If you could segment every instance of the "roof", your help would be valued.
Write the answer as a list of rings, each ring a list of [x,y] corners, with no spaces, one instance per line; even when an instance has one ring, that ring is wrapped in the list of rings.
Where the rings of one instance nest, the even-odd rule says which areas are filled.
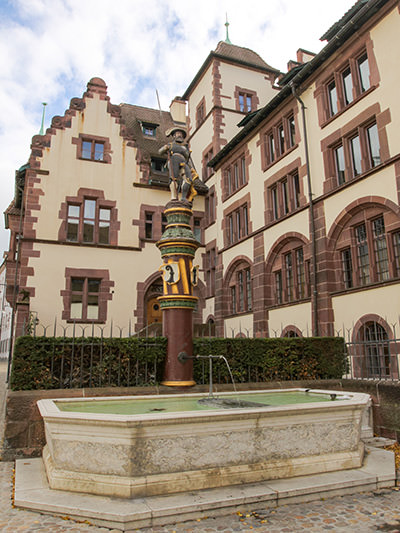
[[[341,28],[345,26],[345,25],[364,5],[368,3],[369,0],[358,0],[348,11],[323,34],[320,38],[320,40],[331,40]]]
[[[382,7],[390,0],[359,0],[355,6],[348,12],[336,23],[337,27],[335,38],[330,40],[322,50],[310,61],[304,64],[300,70],[284,85],[279,93],[262,108],[255,113],[254,115],[244,126],[218,153],[208,164],[208,166],[214,167],[222,160],[244,139],[277,107],[287,98],[291,96],[293,88],[298,88],[334,53],[368,20]],[[346,22],[340,25],[343,20],[347,15]],[[349,12],[353,12],[350,17]]]
[[[272,67],[263,60],[260,55],[248,48],[242,47],[228,43],[224,41],[220,41],[214,51],[211,51],[183,95],[183,99],[187,100],[190,94],[200,78],[211,62],[215,58],[235,63],[236,64],[241,65],[277,75],[280,73],[279,69]]]
[[[137,145],[141,150],[144,158],[149,160],[153,156],[159,156],[158,150],[171,140],[166,137],[165,132],[170,128],[178,125],[185,128],[185,124],[175,123],[172,119],[171,114],[168,112],[124,103],[120,105],[121,110],[121,114],[129,134],[133,137]],[[142,129],[142,124],[151,125],[156,126],[156,134],[154,137],[144,135]]]

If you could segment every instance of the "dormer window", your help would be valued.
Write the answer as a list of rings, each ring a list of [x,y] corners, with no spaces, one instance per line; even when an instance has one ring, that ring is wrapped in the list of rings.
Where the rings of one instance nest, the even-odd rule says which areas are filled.
[[[151,137],[155,137],[156,135],[156,131],[157,125],[155,124],[142,122],[142,131],[145,136]]]

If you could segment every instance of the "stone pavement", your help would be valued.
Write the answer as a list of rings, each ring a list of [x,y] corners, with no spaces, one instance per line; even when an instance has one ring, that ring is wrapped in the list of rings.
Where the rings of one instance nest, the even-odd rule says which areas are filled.
[[[190,522],[179,523],[172,526],[136,529],[131,531],[169,533],[201,533],[249,531],[255,530],[268,533],[286,533],[310,531],[323,533],[330,531],[346,533],[389,532],[400,533],[400,489],[379,489],[373,492],[339,497],[307,503],[294,504],[272,509],[260,507],[258,511],[249,511],[243,506],[238,512],[215,518],[205,518]],[[116,531],[70,520],[66,517],[55,517],[13,508],[12,504],[14,463],[10,462],[0,462],[0,532],[8,532],[12,533],[25,532],[59,533],[64,532],[91,532],[91,533]],[[0,414],[3,413],[5,387],[6,365],[0,360]]]

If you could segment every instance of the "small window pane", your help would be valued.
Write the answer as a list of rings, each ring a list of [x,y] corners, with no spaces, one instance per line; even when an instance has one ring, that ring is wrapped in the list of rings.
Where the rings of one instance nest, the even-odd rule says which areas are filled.
[[[239,94],[239,110],[242,112],[244,112],[244,96],[243,94]]]
[[[285,151],[285,147],[284,130],[283,125],[280,125],[278,129],[279,144],[280,154],[282,155]]]
[[[72,205],[68,205],[68,216],[71,217],[75,217],[79,218],[80,214],[80,206]]]
[[[339,186],[345,182],[345,166],[344,149],[342,145],[341,145],[334,150],[335,155],[336,173]]]
[[[289,211],[289,205],[288,188],[288,184],[287,180],[286,180],[282,182],[282,188],[283,200],[283,204],[284,214],[287,214]]]
[[[367,133],[369,149],[371,166],[374,167],[381,164],[379,139],[377,126],[378,125],[374,124],[367,129]]]
[[[81,319],[82,317],[82,313],[83,307],[82,302],[77,302],[73,301],[74,295],[72,295],[72,298],[70,310],[70,318],[73,319]]]
[[[275,144],[274,137],[271,133],[271,135],[269,135],[269,142],[270,158],[270,162],[273,162],[275,159]]]
[[[90,279],[88,281],[88,292],[91,293],[95,292],[99,292],[100,288],[100,280]]]
[[[95,320],[98,319],[99,313],[98,300],[98,296],[94,296],[90,295],[88,296],[87,317],[89,319]]]
[[[84,283],[84,279],[76,278],[72,278],[71,281],[71,290],[74,291],[81,292],[83,291]]]
[[[328,92],[329,100],[330,112],[331,116],[335,115],[338,111],[337,102],[337,92],[336,85],[334,81],[332,81],[328,86]]]
[[[110,219],[111,210],[109,209],[105,209],[101,208],[99,211],[99,219],[105,221],[109,221]]]
[[[368,59],[367,54],[363,54],[358,60],[358,68],[359,72],[360,80],[361,91],[363,92],[369,89],[370,87],[370,73]]]
[[[87,159],[91,159],[91,153],[92,143],[88,141],[83,141],[82,144],[82,158]]]
[[[94,200],[90,200],[86,199],[84,203],[84,218],[87,219],[94,219],[95,217],[96,201]]]
[[[85,221],[84,225],[83,226],[83,241],[86,242],[93,242],[94,240],[94,221]]]
[[[97,161],[103,161],[104,151],[104,145],[101,143],[95,143],[95,148],[94,159]]]
[[[289,129],[289,138],[291,148],[295,143],[295,121],[293,116],[292,116],[288,119]]]
[[[344,71],[342,75],[344,92],[345,101],[346,105],[351,103],[353,100],[353,85],[351,73],[350,68],[349,68]]]
[[[357,136],[350,140],[353,166],[353,170],[354,176],[356,176],[362,173],[361,156],[361,149],[359,136]]]
[[[75,220],[68,220],[67,227],[67,240],[69,241],[76,242],[78,239],[79,221]]]
[[[298,208],[300,205],[300,186],[299,177],[297,173],[292,176],[293,183],[294,197],[295,208]]]
[[[109,239],[110,227],[108,222],[100,222],[99,225],[99,243],[102,244],[109,244]]]

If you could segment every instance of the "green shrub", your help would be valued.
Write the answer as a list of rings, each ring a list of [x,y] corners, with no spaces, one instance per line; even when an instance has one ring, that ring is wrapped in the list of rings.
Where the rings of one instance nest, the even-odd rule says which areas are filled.
[[[17,339],[14,351],[11,379],[11,389],[18,390],[120,386],[137,386],[152,385],[162,382],[167,341],[164,337],[143,339],[133,338],[62,338],[25,336]],[[235,382],[256,382],[313,379],[328,379],[341,378],[346,370],[345,345],[342,338],[334,337],[315,338],[194,338],[193,354],[205,355],[221,355],[228,361]],[[229,372],[223,359],[215,359],[213,363],[213,383],[231,383]],[[194,378],[197,383],[209,383],[209,360],[197,358],[194,362]]]

